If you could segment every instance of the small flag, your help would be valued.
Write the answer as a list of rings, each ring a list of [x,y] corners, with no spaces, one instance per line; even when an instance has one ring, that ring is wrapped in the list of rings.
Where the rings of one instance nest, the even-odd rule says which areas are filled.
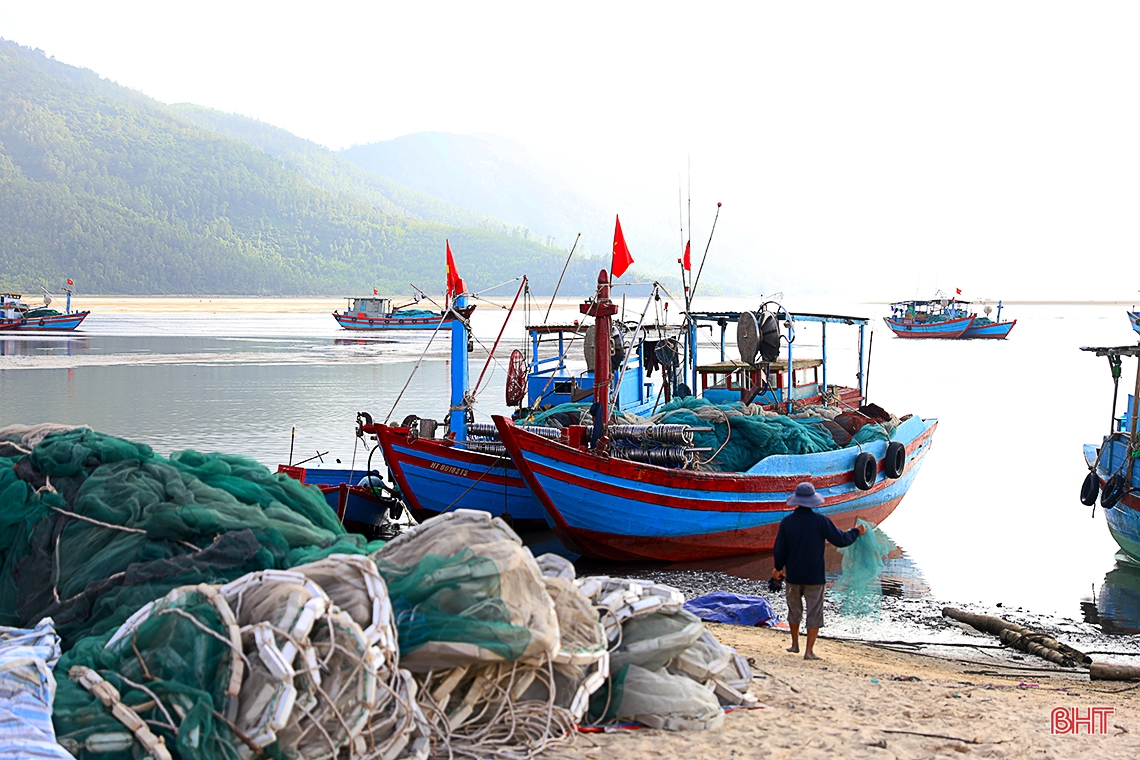
[[[378,290],[374,288],[373,293],[374,295],[378,295]]]
[[[956,288],[956,294],[961,296],[962,292],[960,288]]]
[[[616,223],[614,237],[613,252],[611,266],[611,278],[617,278],[626,272],[629,267],[634,261],[625,242],[620,223],[620,217],[616,217]]]
[[[446,276],[447,290],[448,297],[453,298],[466,290],[466,286],[463,280],[458,274],[448,240],[446,241],[446,260],[447,272]]]
[[[691,271],[690,246],[690,241],[686,241],[683,259],[683,269],[686,271]]]
[[[71,286],[74,284],[72,279],[68,278],[67,281],[67,285]]]

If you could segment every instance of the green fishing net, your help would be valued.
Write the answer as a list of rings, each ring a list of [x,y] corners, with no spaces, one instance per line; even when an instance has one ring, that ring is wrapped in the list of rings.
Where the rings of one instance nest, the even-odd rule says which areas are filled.
[[[842,614],[846,616],[870,617],[877,620],[881,611],[882,594],[880,577],[886,557],[897,548],[894,542],[875,525],[861,519],[856,524],[866,526],[866,533],[858,538],[854,543],[838,550],[842,556],[842,573],[830,592],[832,598],[838,602]]]
[[[704,467],[709,470],[727,472],[745,472],[766,457],[779,454],[808,454],[839,449],[829,432],[820,424],[822,420],[792,418],[785,415],[760,413],[758,408],[737,403],[718,405],[697,397],[686,397],[673,400],[652,418],[654,422],[689,425],[693,427],[713,427],[712,431],[694,433],[694,446],[710,448],[715,455]]]
[[[240,457],[184,451],[165,459],[146,446],[83,428],[52,432],[42,439],[35,429],[0,429],[0,438],[31,452],[23,456],[0,458],[0,621],[7,625],[27,625],[47,616],[53,616],[65,651],[86,635],[101,635],[119,625],[132,611],[180,586],[226,582],[253,570],[286,568],[333,554],[364,554],[369,548],[362,537],[346,533],[318,489],[268,471],[264,466]]]

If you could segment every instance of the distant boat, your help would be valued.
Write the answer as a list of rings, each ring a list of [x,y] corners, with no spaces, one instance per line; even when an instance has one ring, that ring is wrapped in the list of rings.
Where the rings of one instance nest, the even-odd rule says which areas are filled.
[[[43,307],[30,307],[23,303],[21,294],[11,293],[0,293],[0,331],[71,331],[76,329],[90,313],[89,311],[72,312],[70,307],[72,291],[66,288],[66,311],[62,313],[49,307],[53,299],[45,290]]]
[[[431,330],[451,330],[454,320],[451,316],[445,318],[443,314],[435,311],[392,306],[391,299],[376,297],[347,298],[347,307],[343,313],[334,311],[332,316],[342,328],[350,330],[406,330],[410,329]]]
[[[1098,445],[1085,443],[1083,451],[1089,470],[1081,489],[1081,502],[1087,506],[1094,506],[1099,498],[1110,534],[1124,552],[1134,559],[1140,562],[1140,470],[1132,453],[1136,448],[1138,407],[1134,394],[1128,394],[1127,411],[1121,417],[1116,416],[1116,393],[1114,389],[1111,432]],[[1108,358],[1115,387],[1120,382],[1122,357],[1140,357],[1140,345],[1113,347],[1082,347],[1081,351],[1088,351]]]
[[[1140,333],[1140,311],[1135,310],[1127,312],[1129,320],[1134,331]]]
[[[935,299],[902,301],[891,304],[892,316],[885,318],[885,322],[895,335],[902,338],[914,338],[971,339],[978,338],[1003,339],[1008,336],[1017,320],[1001,322],[1002,301],[998,302],[996,320],[990,320],[991,307],[985,304],[983,317],[970,308],[973,303],[940,293]]]

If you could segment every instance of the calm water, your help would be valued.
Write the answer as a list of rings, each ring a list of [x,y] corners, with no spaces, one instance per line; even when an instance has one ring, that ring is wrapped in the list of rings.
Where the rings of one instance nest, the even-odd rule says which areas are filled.
[[[1081,344],[1114,345],[1136,342],[1121,306],[1033,305],[1005,309],[1018,323],[1008,342],[906,341],[894,338],[880,323],[874,328],[869,399],[898,415],[912,413],[940,419],[933,448],[908,496],[883,527],[904,552],[907,572],[894,582],[901,590],[959,602],[977,601],[1078,619],[1099,619],[1107,630],[1134,632],[1140,627],[1140,569],[1120,561],[1098,508],[1094,519],[1076,498],[1086,471],[1080,445],[1099,440],[1108,427],[1112,389],[1107,362],[1076,350]],[[421,355],[422,368],[391,415],[396,421],[411,413],[443,419],[448,403],[448,335],[440,334],[426,351],[429,334],[357,339],[338,329],[327,314],[95,313],[85,322],[83,331],[69,336],[10,336],[0,339],[0,424],[51,421],[83,425],[153,445],[160,453],[186,448],[244,454],[273,467],[289,458],[291,429],[296,429],[294,461],[322,453],[326,461],[361,462],[368,453],[354,446],[354,418],[362,410],[384,420]],[[853,384],[855,330],[832,328],[829,334],[830,381]],[[493,362],[477,401],[479,418],[503,411],[503,368]],[[483,347],[493,344],[506,311],[485,307],[476,313],[475,333]],[[805,325],[796,341],[797,357],[818,352],[819,334]],[[522,321],[516,318],[507,326],[500,358],[522,343]],[[767,575],[769,561],[735,563],[740,574]],[[843,306],[845,312],[882,317],[882,306]],[[474,384],[487,352],[479,347],[471,358]],[[574,319],[577,308],[558,308],[552,321]],[[756,304],[724,301],[702,307],[739,308]],[[712,339],[702,349],[702,360],[717,358]],[[1122,385],[1131,388],[1135,365],[1126,367]],[[803,311],[827,309],[827,304],[803,304]],[[632,302],[627,318],[639,317]]]

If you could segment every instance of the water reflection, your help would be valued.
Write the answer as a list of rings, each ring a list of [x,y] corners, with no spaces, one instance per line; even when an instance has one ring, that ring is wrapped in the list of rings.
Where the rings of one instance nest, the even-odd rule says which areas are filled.
[[[1081,602],[1083,616],[1086,622],[1099,626],[1104,633],[1111,635],[1131,635],[1140,634],[1140,565],[1122,554],[1117,554],[1115,567],[1106,574],[1104,581],[1094,597]]]

